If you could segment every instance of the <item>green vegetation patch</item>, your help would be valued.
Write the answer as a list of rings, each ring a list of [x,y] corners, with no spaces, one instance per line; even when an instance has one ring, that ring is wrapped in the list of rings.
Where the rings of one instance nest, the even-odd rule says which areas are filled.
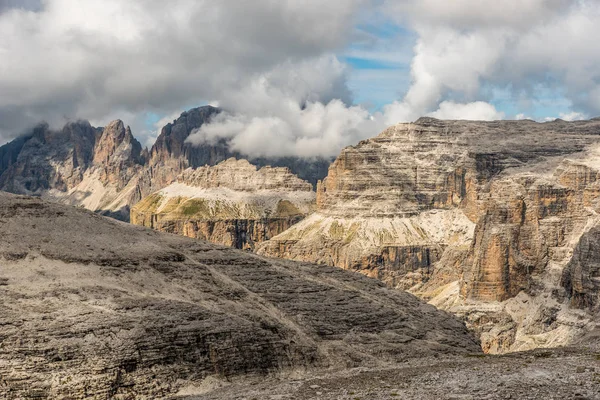
[[[345,238],[345,230],[344,226],[337,221],[333,221],[330,226],[329,228],[329,232],[328,233],[331,238],[335,240],[341,240]]]
[[[164,197],[159,193],[155,193],[150,195],[143,199],[139,202],[133,207],[137,212],[144,213],[155,213],[160,206],[162,202]]]
[[[165,205],[162,208],[160,212],[161,215],[164,215],[176,212],[176,211],[182,203],[184,199],[181,197],[176,197],[169,199]]]
[[[350,243],[357,235],[358,231],[360,227],[360,223],[355,222],[353,223],[352,223],[348,230],[345,240],[345,243]]]
[[[297,207],[291,202],[287,200],[280,200],[277,205],[276,211],[275,213],[277,217],[289,217],[298,215],[302,214],[301,210]]]
[[[177,210],[179,214],[188,217],[202,217],[206,218],[210,216],[210,208],[205,199],[190,199],[179,206]]]

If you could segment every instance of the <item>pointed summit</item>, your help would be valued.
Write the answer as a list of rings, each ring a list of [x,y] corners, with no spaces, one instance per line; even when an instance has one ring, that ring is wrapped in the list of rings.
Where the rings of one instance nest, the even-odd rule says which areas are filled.
[[[136,163],[140,163],[141,145],[133,136],[129,126],[125,127],[124,123],[120,120],[116,120],[109,123],[103,130],[95,145],[93,160],[94,164],[103,164],[124,163],[129,164]]]

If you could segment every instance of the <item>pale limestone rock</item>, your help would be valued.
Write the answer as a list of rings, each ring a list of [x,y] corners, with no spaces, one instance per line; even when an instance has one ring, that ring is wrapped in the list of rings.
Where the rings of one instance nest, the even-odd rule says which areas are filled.
[[[134,224],[143,225],[161,231],[180,234],[242,249],[254,249],[255,244],[269,239],[284,231],[314,210],[315,195],[310,184],[293,175],[287,168],[273,168],[268,166],[259,169],[245,160],[238,160],[231,158],[212,167],[207,166],[195,169],[187,169],[178,177],[176,182],[155,193],[148,196],[132,208],[130,221]]]
[[[438,306],[463,316],[471,327],[480,334],[485,351],[496,352],[569,344],[596,325],[595,316],[598,311],[597,290],[600,285],[600,265],[595,256],[600,192],[600,120],[572,122],[557,121],[541,124],[530,121],[503,121],[489,122],[445,121],[423,118],[412,124],[400,124],[386,130],[377,137],[344,149],[317,190],[317,212],[259,247],[258,253],[339,266],[379,278],[391,286],[407,289]]]

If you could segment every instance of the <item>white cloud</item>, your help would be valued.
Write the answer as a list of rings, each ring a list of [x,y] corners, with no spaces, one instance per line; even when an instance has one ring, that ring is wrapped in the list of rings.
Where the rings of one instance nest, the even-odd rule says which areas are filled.
[[[191,143],[200,144],[221,138],[228,139],[231,149],[253,157],[265,156],[272,157],[280,156],[325,157],[337,155],[341,148],[377,134],[384,127],[379,119],[374,120],[367,110],[359,106],[349,106],[339,99],[349,96],[344,84],[345,80],[345,69],[335,57],[326,56],[321,58],[297,64],[294,69],[284,65],[258,77],[246,86],[235,91],[224,93],[220,105],[226,110],[188,138]]]
[[[586,0],[508,0],[499,2],[475,0],[407,0],[400,2],[390,0],[385,3],[389,15],[395,16],[399,22],[411,27],[418,35],[411,67],[412,84],[403,99],[387,107],[390,116],[412,119],[417,115],[434,112],[443,102],[458,99],[462,103],[491,100],[490,88],[508,89],[513,103],[519,105],[534,104],[540,88],[553,93],[558,102],[564,95],[579,113],[589,114],[600,113],[600,78],[597,67],[600,63],[600,44],[596,39],[600,34],[600,3]]]
[[[546,21],[553,18],[573,4],[580,1],[566,0],[505,0],[501,1],[485,0],[404,0],[400,1],[392,0],[387,0],[386,4],[388,11],[404,22],[414,24],[442,25],[464,30],[482,28],[504,26],[516,29],[527,29],[539,21]]]
[[[459,119],[472,120],[484,120],[488,121],[504,119],[504,115],[502,112],[498,112],[494,106],[488,103],[480,101],[465,104],[457,103],[450,101],[444,101],[439,105],[439,109],[427,115],[439,119],[450,119],[455,120]]]
[[[293,106],[283,115],[267,115],[251,117],[246,114],[231,114],[223,113],[214,118],[212,123],[205,125],[187,139],[193,143],[211,142],[218,138],[227,138],[231,149],[253,157],[261,157],[298,156],[307,158],[336,156],[343,147],[357,143],[359,140],[376,135],[383,127],[379,122],[372,119],[368,111],[358,106],[348,107],[339,100],[332,100],[328,104],[308,102],[302,110]]]
[[[44,0],[39,8],[33,4],[25,10],[9,1],[0,14],[0,132],[13,134],[41,120],[46,120],[55,125],[61,125],[65,119],[81,118],[103,120],[118,114],[151,112],[162,115],[213,99],[221,102],[224,93],[246,87],[259,76],[277,69],[293,71],[307,60],[318,59],[325,54],[330,54],[344,45],[366,0],[350,0],[342,2],[257,0],[250,2],[239,1],[175,0],[167,2],[160,0]],[[323,96],[332,96],[337,89],[346,101],[348,97],[337,81]],[[295,86],[307,99],[316,96],[298,81]]]
[[[584,120],[586,117],[583,113],[575,112],[570,112],[568,113],[561,113],[559,114],[560,118],[566,121]]]

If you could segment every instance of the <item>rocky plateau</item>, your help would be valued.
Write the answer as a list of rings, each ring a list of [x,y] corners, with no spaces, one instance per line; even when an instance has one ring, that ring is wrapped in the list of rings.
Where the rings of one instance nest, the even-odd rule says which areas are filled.
[[[290,172],[288,168],[267,166],[259,169],[247,161],[231,158],[212,167],[208,166],[186,170],[170,185],[146,197],[131,209],[131,223],[152,228],[160,231],[179,234],[241,249],[253,250],[256,244],[269,239],[284,231],[301,220],[314,209],[315,195],[311,184],[302,180]]]
[[[85,210],[0,191],[0,399],[118,399],[167,398],[202,395],[213,382],[240,382],[244,379],[295,379],[321,373],[336,373],[353,368],[389,368],[417,358],[480,354],[479,344],[461,321],[405,292],[387,288],[382,282],[336,268],[267,258],[239,250],[134,226]]]

